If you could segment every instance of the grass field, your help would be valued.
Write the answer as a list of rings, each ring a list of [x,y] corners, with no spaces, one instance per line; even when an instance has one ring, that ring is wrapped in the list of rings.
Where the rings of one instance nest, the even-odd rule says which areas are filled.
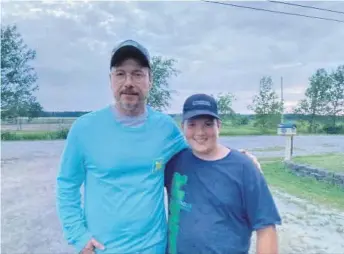
[[[48,120],[42,119],[34,119],[32,122],[23,124],[15,124],[11,125],[7,124],[2,126],[1,135],[1,140],[45,140],[60,139],[66,137],[63,135],[58,135],[61,131],[65,132],[65,130],[69,128],[75,119],[66,119],[62,120],[57,118]],[[220,132],[220,136],[237,136],[260,135],[276,135],[277,130],[271,130],[263,131],[250,125],[235,126],[229,125],[224,124]],[[178,126],[180,126],[180,122],[177,121]]]
[[[262,130],[259,128],[252,125],[254,124],[240,125],[232,125],[234,124],[224,122],[221,127],[220,131],[220,135],[223,136],[240,136],[261,135],[277,135],[277,126],[276,129],[270,129]],[[181,126],[181,120],[179,119],[175,119],[177,123],[178,126]]]
[[[340,172],[344,173],[344,153],[332,153],[334,154],[329,154],[310,156],[294,157],[293,160],[294,162],[302,164],[306,164],[331,171],[336,172]]]
[[[220,135],[223,136],[239,136],[258,135],[277,135],[277,129],[275,130],[269,129],[265,131],[260,130],[260,129],[255,127],[251,125],[231,126],[229,125],[224,125],[221,130]]]
[[[58,117],[41,117],[39,118],[35,118],[30,121],[26,119],[21,119],[11,122],[2,121],[1,132],[2,140],[40,140],[61,138],[61,136],[55,134],[62,129],[68,129],[77,118],[69,117],[60,118]],[[222,125],[220,132],[220,136],[242,136],[265,135],[277,135],[277,128],[262,129],[254,126],[254,121],[250,121],[248,124],[242,125],[237,125],[230,121],[225,121]],[[298,128],[297,133],[299,134],[308,135],[307,129],[302,124]],[[180,118],[176,117],[175,120],[180,127]],[[272,148],[274,149],[281,150],[281,148]],[[6,131],[5,135],[2,134]]]
[[[271,158],[269,163],[261,159],[263,171],[268,184],[279,190],[283,191],[301,198],[304,198],[316,203],[320,203],[325,205],[329,207],[334,207],[340,209],[344,211],[344,190],[336,186],[323,182],[316,181],[315,179],[306,177],[299,177],[289,172],[287,168],[283,164],[280,160],[271,161]]]
[[[285,147],[281,146],[272,146],[274,147],[269,147],[255,148],[251,151],[253,152],[271,152],[284,151],[285,149]]]
[[[59,129],[61,130],[47,131],[23,131],[1,132],[1,140],[51,140],[64,139],[66,138],[68,133],[68,129]]]

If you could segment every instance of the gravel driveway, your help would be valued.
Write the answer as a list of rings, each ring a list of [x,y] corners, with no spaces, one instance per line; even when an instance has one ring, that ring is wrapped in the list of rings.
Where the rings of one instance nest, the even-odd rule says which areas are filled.
[[[56,216],[55,203],[55,180],[59,158],[63,147],[63,141],[44,141],[40,142],[2,142],[1,179],[2,190],[1,195],[1,252],[6,254],[29,253],[41,254],[73,253],[73,249],[68,246],[62,237],[59,223]],[[280,254],[303,253],[313,253],[344,254],[344,214],[337,211],[332,211],[277,191],[273,190],[275,198],[284,221],[283,225],[279,228]],[[307,153],[315,153],[314,151],[328,152],[337,151],[344,151],[344,136],[316,138],[309,136],[300,138],[300,152]],[[223,139],[223,142],[229,143],[234,147],[250,149],[262,147],[283,146],[285,140],[280,137],[236,137]],[[266,156],[276,155],[275,151],[270,154],[266,153],[262,154]],[[305,145],[308,141],[309,146]]]

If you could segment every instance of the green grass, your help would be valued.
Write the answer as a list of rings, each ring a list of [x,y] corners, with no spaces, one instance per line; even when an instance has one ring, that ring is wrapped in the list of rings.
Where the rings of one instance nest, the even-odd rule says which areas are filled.
[[[252,149],[252,152],[269,152],[280,151],[284,151],[285,149],[285,147],[279,146],[276,146],[272,147],[268,147],[260,148],[256,148]]]
[[[5,141],[26,140],[51,140],[64,139],[67,137],[68,131],[67,129],[60,129],[62,130],[52,131],[2,131],[1,134],[1,140]]]
[[[312,178],[308,177],[299,177],[290,172],[284,165],[282,162],[276,161],[279,159],[275,159],[275,161],[265,162],[261,160],[264,175],[267,180],[269,184],[277,189],[288,193],[301,198],[307,199],[311,201],[316,203],[320,203],[329,207],[334,207],[339,209],[344,210],[344,190],[337,186],[324,182],[320,182]]]
[[[220,135],[223,136],[240,136],[259,135],[277,135],[277,129],[275,130],[270,129],[265,131],[263,131],[256,127],[249,125],[242,125],[238,126],[228,125],[223,125],[220,131]]]
[[[332,154],[328,154],[309,156],[305,156],[295,157],[294,156],[293,161],[297,163],[310,165],[313,166],[331,171],[336,172],[343,172],[344,174],[344,153],[330,153]]]
[[[235,125],[229,121],[230,122],[224,122],[220,131],[220,136],[242,136],[265,135],[277,135],[277,127],[269,129],[263,130],[258,127],[253,126],[253,121],[246,125]],[[62,139],[66,136],[60,131],[18,131],[14,130],[9,132],[8,131],[2,132],[1,136],[1,140],[45,140]],[[42,125],[42,129],[44,129],[44,124],[61,123],[65,124],[70,123],[71,125],[76,118],[38,118],[33,120],[29,123],[34,124],[38,124]],[[271,147],[267,148],[262,148],[262,151],[280,151],[284,150],[280,147]],[[176,118],[177,125],[180,126],[180,119]],[[298,130],[298,134],[307,135],[307,134],[303,132]],[[21,126],[25,129],[25,123]],[[319,134],[309,134],[312,135],[321,135]],[[254,151],[258,151],[257,149]]]
[[[65,131],[51,131],[20,131],[14,130],[16,131],[2,131],[1,136],[1,140],[45,140],[62,139],[67,136],[63,134]],[[238,136],[261,135],[276,135],[276,132],[271,131],[263,132],[258,129],[251,126],[225,126],[221,129],[220,136]]]
[[[266,147],[256,148],[252,149],[252,152],[272,152],[285,151],[285,147],[283,146],[273,146],[271,147]],[[294,151],[297,150],[305,150],[300,148],[295,147],[294,146]]]

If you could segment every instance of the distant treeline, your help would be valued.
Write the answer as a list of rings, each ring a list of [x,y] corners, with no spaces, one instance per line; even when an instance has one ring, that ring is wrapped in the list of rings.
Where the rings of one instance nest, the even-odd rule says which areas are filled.
[[[90,112],[91,111],[61,111],[57,112],[53,111],[41,111],[38,117],[78,117]]]
[[[308,121],[310,120],[312,116],[311,115],[295,114],[285,114],[284,117],[285,121],[292,121],[290,122],[301,120]],[[332,120],[333,116],[329,115],[316,115],[314,118],[315,121],[323,123],[328,123],[332,122]],[[344,115],[342,116],[337,116],[338,122],[340,122],[344,121]]]
[[[39,116],[40,117],[78,117],[90,112],[91,111],[42,111]],[[284,114],[284,120],[290,122],[301,120],[305,120],[306,121],[310,119],[312,115],[292,114]],[[317,122],[318,121],[324,123],[331,121],[331,116],[328,116],[318,115],[315,117]],[[253,114],[237,114],[237,116],[244,117],[248,118],[248,120],[254,120],[255,115]],[[169,114],[173,117],[179,118],[182,115],[178,114]],[[340,121],[344,121],[344,115],[342,116],[338,116],[338,120]]]

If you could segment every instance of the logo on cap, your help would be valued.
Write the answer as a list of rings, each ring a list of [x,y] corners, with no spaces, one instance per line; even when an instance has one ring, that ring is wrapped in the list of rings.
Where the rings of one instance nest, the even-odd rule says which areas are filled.
[[[201,100],[196,100],[198,101],[193,101],[192,104],[194,106],[202,105],[207,106],[209,106],[210,108],[211,104],[209,101]]]

